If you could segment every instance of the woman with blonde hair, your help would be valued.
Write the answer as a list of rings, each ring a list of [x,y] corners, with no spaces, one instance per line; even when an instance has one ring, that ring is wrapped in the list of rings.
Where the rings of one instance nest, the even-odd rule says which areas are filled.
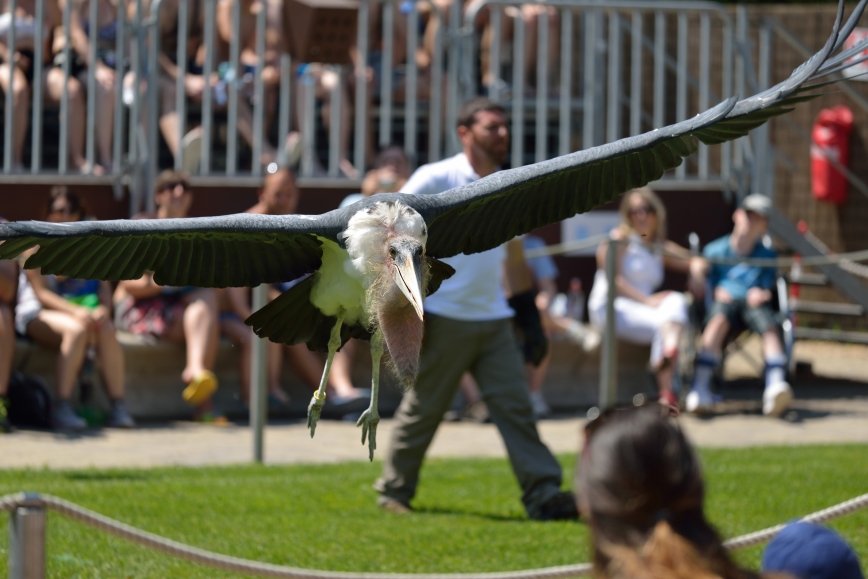
[[[655,404],[636,408],[606,411],[585,426],[586,441],[577,466],[576,476],[578,509],[591,532],[593,552],[594,577],[609,579],[730,579],[789,578],[789,575],[759,574],[739,568],[730,557],[718,533],[704,515],[704,486],[699,459],[674,419],[668,417],[672,408]]]
[[[619,242],[616,274],[615,327],[618,338],[632,342],[651,345],[651,366],[655,374],[661,401],[677,408],[677,401],[672,391],[672,384],[682,330],[688,319],[684,297],[680,292],[656,291],[663,282],[665,268],[689,273],[691,257],[688,250],[666,239],[666,213],[664,205],[657,195],[648,188],[633,189],[624,195],[620,206],[621,224],[611,232],[611,238]],[[601,329],[606,325],[606,304],[608,285],[605,269],[608,244],[601,244],[597,252],[597,270],[588,304],[590,322]]]

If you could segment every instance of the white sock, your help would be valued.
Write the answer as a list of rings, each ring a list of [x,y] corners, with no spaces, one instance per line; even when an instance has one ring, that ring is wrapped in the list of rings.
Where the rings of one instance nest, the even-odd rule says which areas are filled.
[[[704,394],[710,394],[710,385],[715,369],[719,366],[720,360],[719,356],[707,350],[702,350],[698,355],[696,359],[692,389]]]
[[[778,355],[767,356],[765,360],[766,366],[765,374],[766,386],[767,387],[773,384],[785,381],[785,374],[786,356],[782,354],[776,354]]]

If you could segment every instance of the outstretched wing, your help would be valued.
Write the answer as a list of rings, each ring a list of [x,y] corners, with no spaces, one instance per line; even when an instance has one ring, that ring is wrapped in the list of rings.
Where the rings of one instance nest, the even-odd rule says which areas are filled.
[[[707,144],[716,144],[742,137],[771,118],[789,112],[795,104],[815,97],[806,93],[805,83],[832,73],[847,65],[843,62],[866,48],[866,41],[830,59],[852,31],[864,9],[866,0],[860,2],[842,29],[844,0],[841,0],[833,31],[824,47],[796,70],[787,80],[755,96],[739,101],[734,97],[691,119],[643,134],[532,165],[496,173],[468,185],[456,188],[439,195],[393,196],[397,199],[419,211],[430,228],[426,253],[439,259],[462,253],[470,254],[493,248],[519,235],[550,223],[556,222],[614,200],[622,193],[660,178],[665,171],[675,168],[698,148],[697,140]]]
[[[319,268],[322,251],[317,237],[335,238],[338,232],[345,228],[349,212],[336,211],[320,216],[273,216],[246,214],[190,219],[92,221],[56,224],[32,221],[0,224],[0,259],[12,259],[38,244],[39,250],[27,259],[25,268],[42,268],[42,273],[67,275],[75,278],[110,280],[137,279],[147,271],[154,271],[154,280],[161,285],[211,287],[253,286],[295,279]]]

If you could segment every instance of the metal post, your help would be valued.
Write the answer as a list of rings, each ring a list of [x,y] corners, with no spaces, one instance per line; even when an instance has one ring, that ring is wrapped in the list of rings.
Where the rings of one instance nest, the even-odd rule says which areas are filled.
[[[595,123],[594,116],[596,115],[595,88],[597,82],[595,65],[596,61],[599,24],[599,11],[595,9],[584,12],[583,17],[585,38],[584,47],[583,107],[583,122],[582,149],[592,148],[596,143],[595,134]]]
[[[606,136],[607,142],[613,142],[617,140],[620,133],[621,101],[621,49],[620,14],[616,9],[609,13],[608,62],[608,80],[607,125]]]
[[[63,15],[64,46],[63,49],[63,82],[60,109],[59,154],[58,173],[63,174],[67,172],[68,162],[68,137],[69,115],[69,84],[71,72],[71,35],[70,31],[71,9],[72,2],[66,2],[64,6]]]
[[[264,137],[264,113],[265,109],[264,102],[264,83],[262,74],[265,64],[266,9],[262,6],[256,16],[255,48],[257,57],[254,79],[253,137],[251,171],[253,175],[258,176],[262,175],[262,164],[261,159]]]
[[[8,89],[5,96],[4,157],[3,162],[3,169],[4,173],[10,173],[12,169],[12,129],[13,122],[25,122],[21,119],[13,120],[14,73],[16,68],[10,64],[8,67]],[[15,22],[16,0],[11,0],[9,9],[11,18],[8,30],[8,50],[10,55],[15,55]]]
[[[253,446],[254,462],[263,463],[264,448],[263,432],[267,414],[266,379],[266,341],[254,335],[252,342],[250,378],[250,421],[253,432]],[[252,310],[257,311],[266,305],[268,284],[262,284],[252,289]]]
[[[330,99],[329,153],[328,162],[328,175],[332,178],[337,178],[339,174],[339,163],[341,151],[341,144],[340,135],[341,125],[342,86],[341,82],[343,73],[339,66],[327,66],[326,71],[331,70],[336,76],[336,80],[334,85],[331,90]]]
[[[629,135],[634,136],[641,133],[642,108],[642,45],[643,23],[643,14],[637,10],[632,13],[631,36],[631,57],[630,104],[630,122]]]
[[[391,144],[392,98],[392,80],[394,32],[394,4],[386,2],[382,7],[382,30],[383,38],[380,98],[381,103],[379,125],[379,145],[382,149]]]
[[[32,141],[31,156],[31,172],[35,174],[41,172],[42,156],[43,91],[44,27],[35,26],[33,76],[31,108],[32,108],[31,127]],[[37,0],[35,12],[35,22],[44,22],[45,0]],[[15,32],[10,29],[10,33],[8,49],[12,50],[11,42]],[[9,92],[12,93],[12,86],[10,82]]]
[[[97,60],[97,47],[96,32],[94,31],[89,42],[87,76],[86,127],[86,135],[85,154],[90,174],[93,174],[95,162],[95,134],[97,97],[95,73]],[[98,5],[97,0],[89,0],[89,19],[91,26],[95,27],[98,20]]]
[[[676,68],[676,122],[681,122],[687,118],[687,87],[688,65],[688,20],[686,12],[679,12],[677,19],[677,47],[678,52]],[[684,180],[686,176],[686,163],[682,162],[676,169],[676,178],[680,180]]]
[[[665,124],[665,70],[666,48],[666,16],[663,12],[657,11],[654,17],[654,29],[653,86],[653,128],[662,128]]]
[[[182,144],[186,131],[186,117],[187,113],[186,106],[187,101],[184,80],[186,75],[187,55],[187,34],[189,26],[189,5],[188,0],[179,0],[178,11],[178,35],[176,57],[176,61],[178,69],[175,81],[176,85],[176,93],[177,133],[176,137],[178,146],[174,156],[174,168],[180,171],[184,168],[183,148]]]
[[[523,165],[524,115],[524,67],[525,33],[524,22],[520,13],[514,18],[513,51],[513,81],[512,108],[511,153],[511,167],[516,168]]]
[[[280,55],[280,77],[278,127],[279,158],[281,165],[286,158],[286,141],[290,131],[291,125],[290,121],[291,111],[291,58],[289,54],[285,53]]]
[[[548,45],[549,41],[548,34],[548,15],[547,10],[538,15],[537,46],[537,69],[536,74],[537,87],[535,116],[536,114],[535,155],[535,162],[540,162],[546,160],[547,156],[548,101]]]
[[[224,81],[226,85],[228,96],[227,133],[226,175],[235,176],[237,166],[238,114],[239,99],[238,90],[238,81],[242,73],[240,66],[240,36],[241,4],[240,0],[232,3],[232,11],[233,25],[230,40],[229,70],[225,73]],[[263,13],[266,9],[264,3],[259,11]],[[253,163],[258,163],[261,159],[254,159]]]
[[[500,102],[500,90],[502,83],[500,71],[501,71],[501,48],[502,26],[502,11],[500,7],[496,6],[490,6],[490,25],[491,35],[489,51],[489,68],[488,72],[491,83],[488,89],[490,98],[496,102]]]
[[[615,313],[614,304],[616,293],[617,242],[613,240],[609,240],[606,259],[606,273],[608,285],[606,312],[606,323],[602,347],[601,366],[599,390],[599,408],[602,410],[615,404],[617,400],[617,343],[615,327]]]
[[[560,14],[561,20],[561,57],[559,119],[559,138],[558,155],[568,154],[571,150],[571,128],[572,112],[571,108],[572,88],[572,74],[573,12],[568,9],[562,9]]]
[[[368,107],[366,67],[368,55],[368,35],[369,5],[365,1],[359,5],[357,31],[357,48],[359,56],[354,72],[356,78],[354,132],[354,166],[362,172],[365,166],[365,139],[367,119],[370,114]]]
[[[45,510],[40,506],[21,506],[10,513],[9,540],[9,579],[44,579],[46,566],[46,523]],[[28,495],[28,499],[33,499],[38,502],[38,495]]]
[[[408,31],[407,38],[407,70],[405,104],[404,129],[405,134],[404,149],[413,166],[416,165],[417,138],[418,78],[418,71],[415,56],[418,44],[418,34],[419,16],[417,6],[414,2],[407,17],[408,22],[407,27]]]
[[[145,205],[147,213],[153,213],[156,209],[154,186],[156,181],[158,165],[159,147],[158,89],[156,78],[152,77],[147,84],[147,124],[148,156],[144,182],[145,200]],[[149,62],[154,63],[159,62],[160,46],[160,31],[159,27],[161,8],[163,0],[154,0],[151,4],[150,17],[148,23],[150,40],[149,47]]]

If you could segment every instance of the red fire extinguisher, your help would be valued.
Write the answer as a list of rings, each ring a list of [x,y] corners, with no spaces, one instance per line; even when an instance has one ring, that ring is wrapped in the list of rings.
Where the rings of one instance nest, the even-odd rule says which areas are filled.
[[[835,204],[842,204],[846,201],[848,184],[845,176],[830,162],[830,157],[845,167],[849,167],[849,137],[854,123],[852,111],[847,106],[839,105],[821,111],[813,126],[811,152],[811,171],[812,193],[817,200]]]

